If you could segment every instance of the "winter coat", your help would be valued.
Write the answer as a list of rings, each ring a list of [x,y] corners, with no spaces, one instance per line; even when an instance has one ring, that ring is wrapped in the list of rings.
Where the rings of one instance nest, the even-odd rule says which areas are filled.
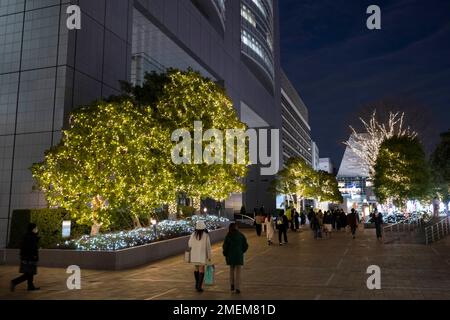
[[[316,215],[312,216],[312,217],[310,222],[313,230],[320,230],[321,225],[320,224],[319,217],[318,219],[317,215]]]
[[[29,232],[24,237],[21,244],[20,253],[21,263],[19,273],[26,273],[37,274],[37,263],[39,260],[39,251],[38,247],[39,237],[35,233]]]
[[[190,263],[197,265],[206,265],[208,261],[212,257],[211,250],[211,245],[210,238],[208,233],[204,232],[201,239],[199,240],[196,238],[195,231],[191,236],[189,240],[188,245],[191,250]]]
[[[267,239],[270,240],[273,238],[275,231],[275,224],[273,218],[270,218],[270,222],[268,218],[265,219],[266,233]]]
[[[223,255],[225,256],[227,265],[235,266],[238,265],[244,265],[244,254],[248,249],[248,244],[245,236],[240,232],[236,230],[236,231],[227,234],[223,244]]]
[[[350,227],[356,227],[358,224],[358,217],[356,213],[350,213],[347,217],[347,222]]]

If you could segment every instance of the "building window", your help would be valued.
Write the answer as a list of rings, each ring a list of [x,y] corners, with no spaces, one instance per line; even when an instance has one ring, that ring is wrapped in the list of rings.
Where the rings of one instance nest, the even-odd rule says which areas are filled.
[[[245,5],[242,5],[241,12],[242,17],[249,22],[252,26],[256,28],[256,20],[254,14],[250,11],[249,7],[248,9]]]
[[[264,6],[261,1],[262,0],[252,0],[252,1],[258,8],[264,16],[265,17],[267,17],[267,13],[265,8],[264,7]]]

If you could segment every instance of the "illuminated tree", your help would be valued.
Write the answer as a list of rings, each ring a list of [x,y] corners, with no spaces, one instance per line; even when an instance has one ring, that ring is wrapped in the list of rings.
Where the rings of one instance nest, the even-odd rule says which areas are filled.
[[[143,214],[147,215],[155,208],[166,202],[173,201],[175,194],[173,190],[174,181],[168,165],[170,140],[170,132],[153,119],[149,108],[138,108],[128,101],[110,103],[96,103],[76,110],[71,116],[69,129],[64,131],[61,143],[46,153],[44,162],[33,165],[32,172],[39,189],[43,191],[50,206],[62,207],[69,211],[78,223],[90,225],[92,235],[97,234],[101,226],[106,228],[110,224],[112,212],[116,209],[127,209],[131,214],[136,226],[140,225],[139,216]]]
[[[278,173],[276,178],[271,185],[271,189],[274,193],[286,195],[289,201],[294,201],[294,194],[298,199],[315,198],[317,194],[317,190],[314,186],[313,182],[317,176],[317,172],[302,158],[294,157],[288,159],[285,164],[285,167]]]
[[[404,113],[394,113],[390,112],[388,120],[384,123],[380,123],[377,119],[375,110],[369,120],[367,121],[360,118],[364,128],[362,131],[358,132],[351,126],[350,128],[352,132],[351,139],[343,144],[347,145],[361,160],[363,166],[367,168],[371,177],[373,177],[375,173],[374,167],[381,144],[386,140],[396,136],[399,137],[407,137],[414,138],[418,135],[409,128],[404,128]]]
[[[313,185],[315,189],[314,193],[319,202],[325,201],[326,202],[343,203],[343,198],[339,190],[338,183],[335,176],[325,171],[317,171],[313,180]]]
[[[209,79],[203,77],[197,72],[191,71],[181,71],[172,69],[163,74],[151,73],[146,75],[142,86],[124,85],[125,97],[134,99],[136,104],[152,106],[153,116],[159,123],[172,132],[179,129],[187,129],[194,138],[194,122],[201,121],[203,126],[203,132],[209,129],[217,129],[223,131],[227,129],[241,129],[246,130],[246,125],[240,121],[231,101],[227,96],[224,89]],[[211,198],[219,201],[228,198],[231,193],[244,191],[243,179],[247,173],[247,165],[239,164],[227,164],[223,163],[209,164],[203,162],[195,165],[194,152],[191,153],[189,164],[172,164],[171,169],[176,182],[173,187],[176,191],[185,193],[192,198],[194,208],[198,211],[200,207],[200,198]],[[214,144],[215,140],[203,141],[202,150]],[[222,145],[226,147],[226,138],[224,134]],[[226,150],[223,150],[222,159],[226,159]],[[170,207],[175,208],[172,204]],[[248,160],[248,152],[246,156]]]
[[[407,200],[425,200],[430,196],[431,179],[429,166],[426,160],[424,151],[422,146],[417,138],[403,136],[401,137],[393,137],[386,140],[381,144],[379,153],[375,163],[374,191],[381,204],[391,199],[395,205],[403,208]]]

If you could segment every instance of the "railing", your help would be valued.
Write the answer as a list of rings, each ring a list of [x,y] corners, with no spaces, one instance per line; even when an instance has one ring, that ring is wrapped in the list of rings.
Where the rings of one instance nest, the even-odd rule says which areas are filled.
[[[449,217],[445,217],[438,222],[432,225],[425,228],[425,242],[428,246],[428,244],[439,240],[443,238],[449,234],[450,232],[450,219]]]
[[[236,220],[242,222],[240,223],[245,223],[245,220],[250,220],[252,225],[254,223],[255,219],[249,216],[241,214],[235,214],[235,216],[239,216],[242,218],[240,219]]]
[[[400,222],[383,227],[383,233],[384,243],[389,242],[388,239],[388,235],[393,235],[395,231],[397,233],[404,232],[411,232],[421,228],[423,224],[422,220],[416,217],[410,217]]]

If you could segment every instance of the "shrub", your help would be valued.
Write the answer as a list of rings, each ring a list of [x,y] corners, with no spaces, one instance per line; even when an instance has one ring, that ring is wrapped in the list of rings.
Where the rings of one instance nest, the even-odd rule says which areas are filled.
[[[11,232],[9,244],[9,248],[19,248],[23,237],[27,230],[28,223],[35,223],[39,230],[40,241],[38,245],[42,248],[54,248],[63,240],[62,235],[62,222],[65,220],[71,220],[69,215],[64,209],[48,209],[15,210],[13,212],[11,224]],[[71,238],[77,238],[89,232],[89,227],[76,224],[72,220],[71,231]]]

